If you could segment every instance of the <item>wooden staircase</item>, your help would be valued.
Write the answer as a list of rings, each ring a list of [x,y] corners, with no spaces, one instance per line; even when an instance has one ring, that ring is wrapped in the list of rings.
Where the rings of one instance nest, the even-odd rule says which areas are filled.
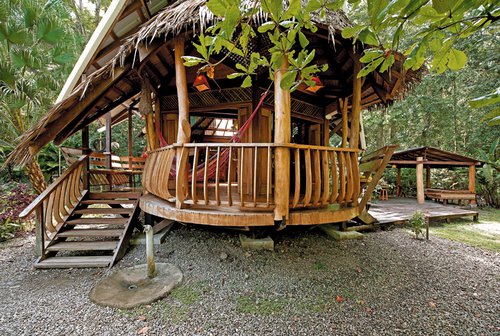
[[[46,253],[37,260],[34,266],[40,268],[112,267],[125,253],[139,212],[138,204],[140,193],[136,192],[101,192],[99,193],[87,193],[74,210],[65,220],[45,248]]]
[[[39,257],[34,266],[38,268],[112,267],[125,253],[135,226],[141,226],[136,222],[140,210],[138,205],[141,192],[133,191],[122,191],[90,192],[88,168],[90,159],[86,155],[81,157],[74,163],[20,214],[20,218],[26,218],[32,214],[36,213],[36,249]]]

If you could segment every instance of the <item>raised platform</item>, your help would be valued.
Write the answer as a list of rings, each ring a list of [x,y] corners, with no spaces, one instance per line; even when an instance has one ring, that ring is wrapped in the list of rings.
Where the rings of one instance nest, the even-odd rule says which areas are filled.
[[[369,213],[378,220],[380,224],[406,224],[414,212],[418,210],[422,211],[431,220],[448,220],[452,218],[471,217],[475,220],[478,215],[477,211],[461,208],[457,206],[439,204],[432,201],[427,201],[423,204],[418,204],[416,199],[410,198],[390,198],[389,200],[376,203],[370,206]]]
[[[226,206],[205,206],[201,208],[193,206],[181,209],[177,209],[174,203],[169,202],[151,194],[146,194],[141,197],[140,202],[140,206],[143,211],[156,216],[181,222],[206,225],[236,227],[271,226],[275,226],[274,215],[272,209],[268,210],[249,211],[249,208],[240,209],[234,206],[230,207]],[[316,209],[303,209],[291,211],[286,225],[314,225],[340,222],[350,220],[358,215],[357,208],[341,208],[332,205],[324,208]]]

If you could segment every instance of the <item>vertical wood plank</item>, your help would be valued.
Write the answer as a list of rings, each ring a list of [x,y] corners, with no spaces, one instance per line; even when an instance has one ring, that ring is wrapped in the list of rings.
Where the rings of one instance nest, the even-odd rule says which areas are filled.
[[[268,206],[270,205],[271,185],[271,146],[268,146],[267,149],[267,164],[266,187],[266,205]]]
[[[361,190],[360,183],[360,177],[358,161],[357,153],[351,153],[351,158],[353,177],[353,199],[352,201],[354,206],[358,205],[358,200],[361,195],[360,194]]]
[[[339,194],[337,202],[341,205],[344,201],[346,192],[346,183],[345,168],[345,164],[344,153],[342,152],[338,152],[338,163],[339,169],[340,189]]]
[[[311,150],[308,148],[309,149],[305,149],[304,156],[306,181],[305,188],[305,193],[303,201],[303,206],[308,206],[311,199],[312,191],[312,173]]]
[[[322,180],[321,175],[321,167],[320,154],[319,149],[315,149],[313,154],[314,164],[313,163],[314,171],[314,187],[312,204],[315,206],[318,206],[319,201],[321,193],[321,189],[322,185],[321,180]]]
[[[253,206],[256,207],[257,205],[257,177],[258,157],[258,148],[256,145],[254,148],[253,173]]]
[[[227,183],[228,205],[231,206],[232,206],[232,183],[231,179],[232,169],[232,147],[229,147],[229,153],[227,179]]]
[[[207,205],[209,204],[208,193],[208,173],[209,153],[209,147],[207,144],[205,154],[204,178],[203,185],[204,197],[205,205]]]
[[[330,182],[329,180],[330,174],[328,162],[328,151],[324,150],[321,151],[322,169],[323,176],[322,179],[323,184],[322,191],[322,205],[326,205],[328,201],[329,195]]]
[[[216,205],[219,206],[220,204],[220,199],[219,182],[220,166],[219,168],[220,160],[220,146],[217,146],[216,168],[215,181],[215,189]]]
[[[345,153],[345,157],[344,155],[346,165],[347,179],[347,187],[345,199],[346,202],[350,202],[352,201],[354,188],[353,187],[353,167],[352,169],[353,162],[352,164],[350,153]]]
[[[198,168],[199,152],[199,148],[197,145],[194,149],[193,165],[192,170],[191,187],[192,191],[191,192],[192,196],[193,204],[197,204],[198,200],[197,195],[197,174]]]
[[[332,174],[332,192],[330,198],[330,203],[333,204],[336,202],[338,195],[338,183],[337,164],[335,158],[335,152],[331,151],[330,154],[330,163]]]
[[[301,176],[300,171],[300,151],[299,147],[294,149],[295,171],[295,179],[294,196],[292,202],[292,208],[298,207],[297,206],[299,201],[300,195],[300,187],[301,189],[300,180]]]
[[[243,207],[244,205],[244,185],[243,185],[244,163],[245,149],[242,147],[240,147],[240,174],[239,178],[240,190],[240,206]]]

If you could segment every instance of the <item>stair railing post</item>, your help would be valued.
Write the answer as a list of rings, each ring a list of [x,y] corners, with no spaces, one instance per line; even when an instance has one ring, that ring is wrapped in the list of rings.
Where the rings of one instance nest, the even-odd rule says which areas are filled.
[[[45,242],[44,217],[43,204],[37,208],[36,211],[36,225],[35,229],[36,233],[36,239],[35,244],[36,254],[40,257],[44,255],[45,249]]]
[[[84,190],[88,190],[90,189],[89,180],[89,163],[90,165],[89,159],[90,151],[91,153],[89,146],[89,130],[88,126],[87,126],[82,129],[82,154],[87,156],[83,165],[82,177]]]

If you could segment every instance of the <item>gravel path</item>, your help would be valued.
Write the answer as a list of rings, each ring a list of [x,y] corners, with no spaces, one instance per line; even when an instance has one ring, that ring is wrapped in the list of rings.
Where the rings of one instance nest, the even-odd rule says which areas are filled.
[[[238,233],[211,229],[176,227],[156,251],[157,261],[174,263],[184,271],[185,283],[167,298],[151,305],[126,311],[99,307],[89,301],[88,292],[109,271],[100,269],[35,270],[31,267],[34,257],[33,235],[0,245],[0,335],[303,335],[428,335],[500,335],[500,255],[435,237],[428,242],[415,240],[403,229],[370,233],[362,241],[334,242],[318,231],[297,230],[281,233],[275,237],[276,252],[244,252],[239,246]],[[114,269],[144,263],[144,247],[137,247],[130,252]]]

